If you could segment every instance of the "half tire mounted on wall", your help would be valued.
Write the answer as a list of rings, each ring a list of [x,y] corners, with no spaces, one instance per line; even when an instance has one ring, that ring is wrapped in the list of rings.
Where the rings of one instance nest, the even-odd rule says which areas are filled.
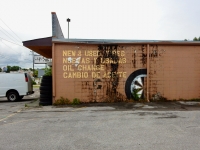
[[[133,89],[134,85],[137,85],[138,88],[138,85],[134,83],[136,83],[138,78],[143,78],[147,76],[147,69],[140,69],[135,71],[131,74],[130,74],[126,81],[125,86],[125,92],[128,99],[132,99],[133,97],[132,91],[134,88]],[[144,91],[146,89],[143,89],[144,83],[144,79],[141,84],[140,82],[139,88],[142,90],[143,90],[142,93],[142,95],[138,98],[144,98]]]
[[[40,100],[39,104],[42,105],[52,105],[52,76],[43,76],[41,83],[40,90]]]

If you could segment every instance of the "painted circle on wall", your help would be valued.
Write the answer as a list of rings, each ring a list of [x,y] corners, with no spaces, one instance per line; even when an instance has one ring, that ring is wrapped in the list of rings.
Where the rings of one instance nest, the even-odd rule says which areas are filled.
[[[131,74],[129,74],[131,75],[127,78],[125,86],[125,92],[128,99],[134,98],[133,97],[133,95],[132,94],[134,89],[137,89],[137,94],[139,97],[140,98],[144,98],[144,79],[147,75],[147,69],[140,69],[135,71]]]

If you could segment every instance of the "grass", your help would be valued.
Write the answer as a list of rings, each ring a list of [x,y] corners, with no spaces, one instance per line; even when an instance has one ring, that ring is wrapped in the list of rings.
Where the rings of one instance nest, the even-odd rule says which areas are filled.
[[[40,87],[40,85],[33,85],[33,87]]]

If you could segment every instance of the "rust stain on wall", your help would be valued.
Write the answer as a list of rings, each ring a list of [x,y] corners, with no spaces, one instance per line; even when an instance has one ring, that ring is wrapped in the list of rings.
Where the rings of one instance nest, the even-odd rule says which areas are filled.
[[[55,65],[56,95],[55,100],[62,96],[70,99],[77,98],[84,102],[115,102],[124,101],[131,97],[132,91],[135,87],[144,91],[140,96],[145,98],[146,92],[146,74],[145,73],[147,69],[147,45],[143,44],[139,45],[125,44],[102,44],[98,45],[82,44],[55,44]],[[177,99],[191,99],[200,97],[200,94],[198,90],[200,86],[199,75],[200,71],[197,66],[200,62],[200,47],[186,46],[154,45],[150,45],[149,64],[149,91],[150,99],[156,99],[159,97],[164,97],[170,100]],[[139,77],[143,82],[139,83]]]

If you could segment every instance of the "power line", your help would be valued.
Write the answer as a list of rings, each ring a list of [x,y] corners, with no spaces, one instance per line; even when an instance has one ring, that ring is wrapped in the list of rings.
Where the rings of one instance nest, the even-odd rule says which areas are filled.
[[[25,48],[24,46],[17,44],[13,42],[7,40],[1,37],[0,38],[1,39],[11,43],[22,47]]]
[[[4,44],[12,50],[13,50],[13,49],[2,41],[3,45]],[[22,54],[14,50],[15,52],[21,55]],[[30,60],[28,59],[27,59],[25,60]],[[27,57],[26,55],[25,57]]]
[[[16,38],[17,37],[21,40],[19,41],[23,41],[13,32],[15,31],[13,31],[5,24],[1,18],[0,19],[11,31],[15,34]]]
[[[11,35],[3,28],[0,25],[0,28],[3,29],[3,30],[1,30],[6,36],[9,37],[11,40],[15,39],[18,42],[21,43],[21,41],[20,42]],[[10,35],[13,39],[10,38]],[[5,32],[7,32],[6,34]],[[3,31],[3,30],[5,30]],[[4,32],[5,31],[5,32]]]

